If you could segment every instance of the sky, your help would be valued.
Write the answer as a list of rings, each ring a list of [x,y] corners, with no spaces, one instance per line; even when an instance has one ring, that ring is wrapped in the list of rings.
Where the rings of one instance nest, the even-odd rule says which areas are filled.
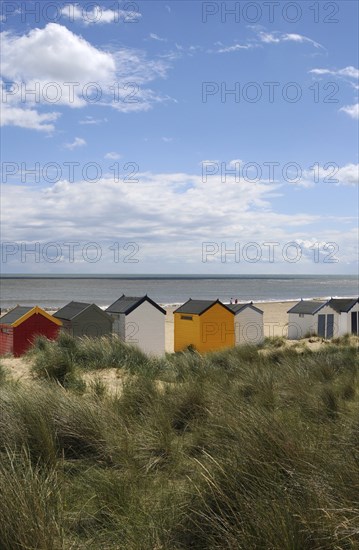
[[[358,5],[357,1],[323,2],[261,2],[169,1],[108,2],[6,1],[1,2],[1,45],[2,127],[1,155],[2,273],[47,274],[356,274],[358,270],[358,116]]]

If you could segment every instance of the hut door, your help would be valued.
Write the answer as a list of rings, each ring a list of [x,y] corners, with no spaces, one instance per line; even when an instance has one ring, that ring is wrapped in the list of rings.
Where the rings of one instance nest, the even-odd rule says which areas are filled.
[[[323,315],[325,314],[321,315],[318,315],[318,336],[329,339],[333,337],[334,331],[334,316],[333,314]]]
[[[318,336],[325,338],[325,315],[318,315]]]
[[[328,314],[327,317],[326,337],[328,339],[332,338],[334,333],[334,315],[332,314]]]
[[[357,312],[352,312],[351,315],[351,333],[354,334],[358,334],[358,319],[359,313]]]

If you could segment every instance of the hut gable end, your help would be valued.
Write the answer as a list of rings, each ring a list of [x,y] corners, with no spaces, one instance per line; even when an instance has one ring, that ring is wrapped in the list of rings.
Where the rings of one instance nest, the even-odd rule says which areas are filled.
[[[36,337],[41,335],[53,340],[57,337],[59,329],[62,324],[60,320],[54,318],[42,309],[37,306],[33,307],[18,306],[5,315],[0,320],[0,354],[8,353],[12,353],[16,356],[23,355],[32,345]]]
[[[111,314],[121,314],[128,315],[142,304],[145,302],[147,302],[157,309],[166,316],[166,311],[150,298],[146,295],[141,297],[132,297],[123,295],[105,310]]]
[[[54,314],[54,317],[61,319],[63,322],[63,328],[73,336],[86,336],[93,337],[111,334],[113,321],[112,317],[105,312],[95,304],[91,304],[79,302],[71,302]]]

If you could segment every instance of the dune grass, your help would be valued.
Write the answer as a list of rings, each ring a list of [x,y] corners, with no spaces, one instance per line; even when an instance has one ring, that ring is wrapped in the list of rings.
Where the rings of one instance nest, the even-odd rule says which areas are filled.
[[[353,550],[359,547],[359,377],[357,348],[344,341],[327,345],[316,351],[286,348],[279,342],[267,342],[260,348],[245,346],[202,356],[190,351],[153,359],[113,339],[76,341],[64,336],[58,343],[39,341],[33,353],[34,373],[38,380],[31,385],[9,383],[3,377],[0,389],[0,549],[72,549],[179,550],[194,549]],[[98,375],[104,366],[124,370],[127,374],[120,394],[109,393]],[[93,382],[82,392],[75,391],[69,379],[81,379],[82,372],[94,371]]]

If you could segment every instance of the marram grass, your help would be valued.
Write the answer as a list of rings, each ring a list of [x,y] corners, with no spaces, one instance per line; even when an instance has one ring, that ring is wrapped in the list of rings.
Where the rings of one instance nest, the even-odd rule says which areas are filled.
[[[152,359],[114,339],[73,340],[66,337],[56,343],[40,340],[32,354],[35,380],[30,384],[13,384],[7,375],[0,377],[0,550],[114,549],[135,550],[238,550],[353,550],[359,548],[359,402],[358,351],[351,339],[325,345],[314,353],[301,346],[291,350],[275,342],[267,342],[260,348],[244,347],[201,356],[193,351]],[[104,367],[126,372],[121,392],[113,394],[100,377]],[[94,372],[93,378],[80,392],[74,380],[79,381],[85,372]]]

